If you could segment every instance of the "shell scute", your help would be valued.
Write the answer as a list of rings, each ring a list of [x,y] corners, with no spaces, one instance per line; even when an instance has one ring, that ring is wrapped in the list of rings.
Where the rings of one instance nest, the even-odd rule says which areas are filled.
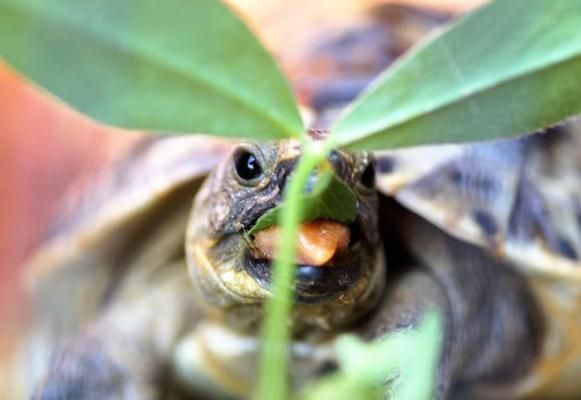
[[[566,125],[524,138],[464,145],[443,145],[377,152],[378,165],[387,164],[391,167],[378,171],[377,186],[380,191],[394,198],[406,207],[459,239],[485,247],[498,256],[511,260],[526,272],[566,278],[581,282],[581,231],[579,223],[581,198],[581,155],[580,122],[572,121]]]

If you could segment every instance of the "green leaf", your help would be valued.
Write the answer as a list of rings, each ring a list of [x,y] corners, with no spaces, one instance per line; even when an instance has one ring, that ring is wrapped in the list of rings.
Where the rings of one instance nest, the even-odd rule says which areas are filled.
[[[178,0],[109,0],[89,1],[67,0],[0,0],[0,56],[31,79],[83,112],[103,122],[124,127],[175,132],[199,132],[228,136],[255,138],[280,138],[302,135],[303,125],[287,83],[271,58],[245,26],[221,3],[215,0],[182,1]]]
[[[356,199],[352,190],[340,179],[336,176],[334,172],[329,170],[323,171],[319,174],[310,176],[312,179],[316,179],[312,191],[306,193],[302,199],[303,207],[300,222],[309,221],[317,219],[327,219],[344,223],[350,223],[354,221],[356,216]],[[280,215],[284,206],[284,203],[269,210],[260,217],[252,228],[247,234],[250,235],[274,225],[278,224]]]
[[[441,318],[437,313],[429,313],[424,318],[420,327],[407,345],[404,351],[406,361],[402,370],[402,375],[400,379],[400,383],[394,387],[393,399],[398,400],[409,400],[432,399],[436,374],[443,334],[443,328]]]
[[[417,48],[381,76],[363,96],[340,119],[333,130],[337,141],[344,146],[356,149],[379,149],[426,144],[473,141],[524,134],[553,124],[565,118],[581,112],[581,2],[568,0],[502,0],[493,2],[460,20],[456,24]]]
[[[309,400],[338,399],[373,399],[414,400],[431,399],[442,334],[441,320],[438,314],[431,312],[426,315],[418,328],[413,330],[395,333],[370,343],[364,342],[354,335],[345,335],[339,338],[336,345],[339,367],[339,371],[312,384],[304,391],[304,398]]]

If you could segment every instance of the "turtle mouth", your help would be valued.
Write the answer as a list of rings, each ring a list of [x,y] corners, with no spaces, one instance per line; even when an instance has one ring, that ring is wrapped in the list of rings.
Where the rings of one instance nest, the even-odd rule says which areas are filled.
[[[295,301],[299,303],[308,304],[325,302],[337,297],[352,289],[361,276],[363,271],[361,263],[361,229],[357,223],[349,225],[350,238],[347,249],[336,255],[323,265],[315,265],[303,263],[295,264],[295,279],[293,287],[295,295]],[[257,257],[247,248],[244,257],[244,269],[263,288],[270,291],[272,287],[271,277],[272,273],[272,259]]]

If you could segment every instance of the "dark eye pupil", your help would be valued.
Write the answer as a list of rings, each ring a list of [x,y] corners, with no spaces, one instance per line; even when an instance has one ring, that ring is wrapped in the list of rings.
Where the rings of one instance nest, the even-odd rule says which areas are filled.
[[[374,164],[369,164],[365,169],[361,176],[361,182],[365,187],[370,188],[374,188],[375,184],[375,169],[373,165]]]
[[[247,180],[251,180],[261,175],[262,171],[260,164],[255,156],[249,152],[243,151],[238,154],[235,161],[236,172],[242,179]]]

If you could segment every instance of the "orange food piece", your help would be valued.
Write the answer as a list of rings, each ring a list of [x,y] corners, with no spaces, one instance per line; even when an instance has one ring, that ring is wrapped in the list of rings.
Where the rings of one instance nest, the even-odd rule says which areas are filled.
[[[315,220],[300,225],[298,230],[296,262],[298,264],[318,266],[326,266],[336,254],[340,254],[346,250],[349,244],[350,238],[350,232],[348,227],[343,224],[337,222],[324,220]],[[254,236],[254,257],[264,259],[273,259],[276,254],[280,235],[280,226],[273,226],[258,232]]]

